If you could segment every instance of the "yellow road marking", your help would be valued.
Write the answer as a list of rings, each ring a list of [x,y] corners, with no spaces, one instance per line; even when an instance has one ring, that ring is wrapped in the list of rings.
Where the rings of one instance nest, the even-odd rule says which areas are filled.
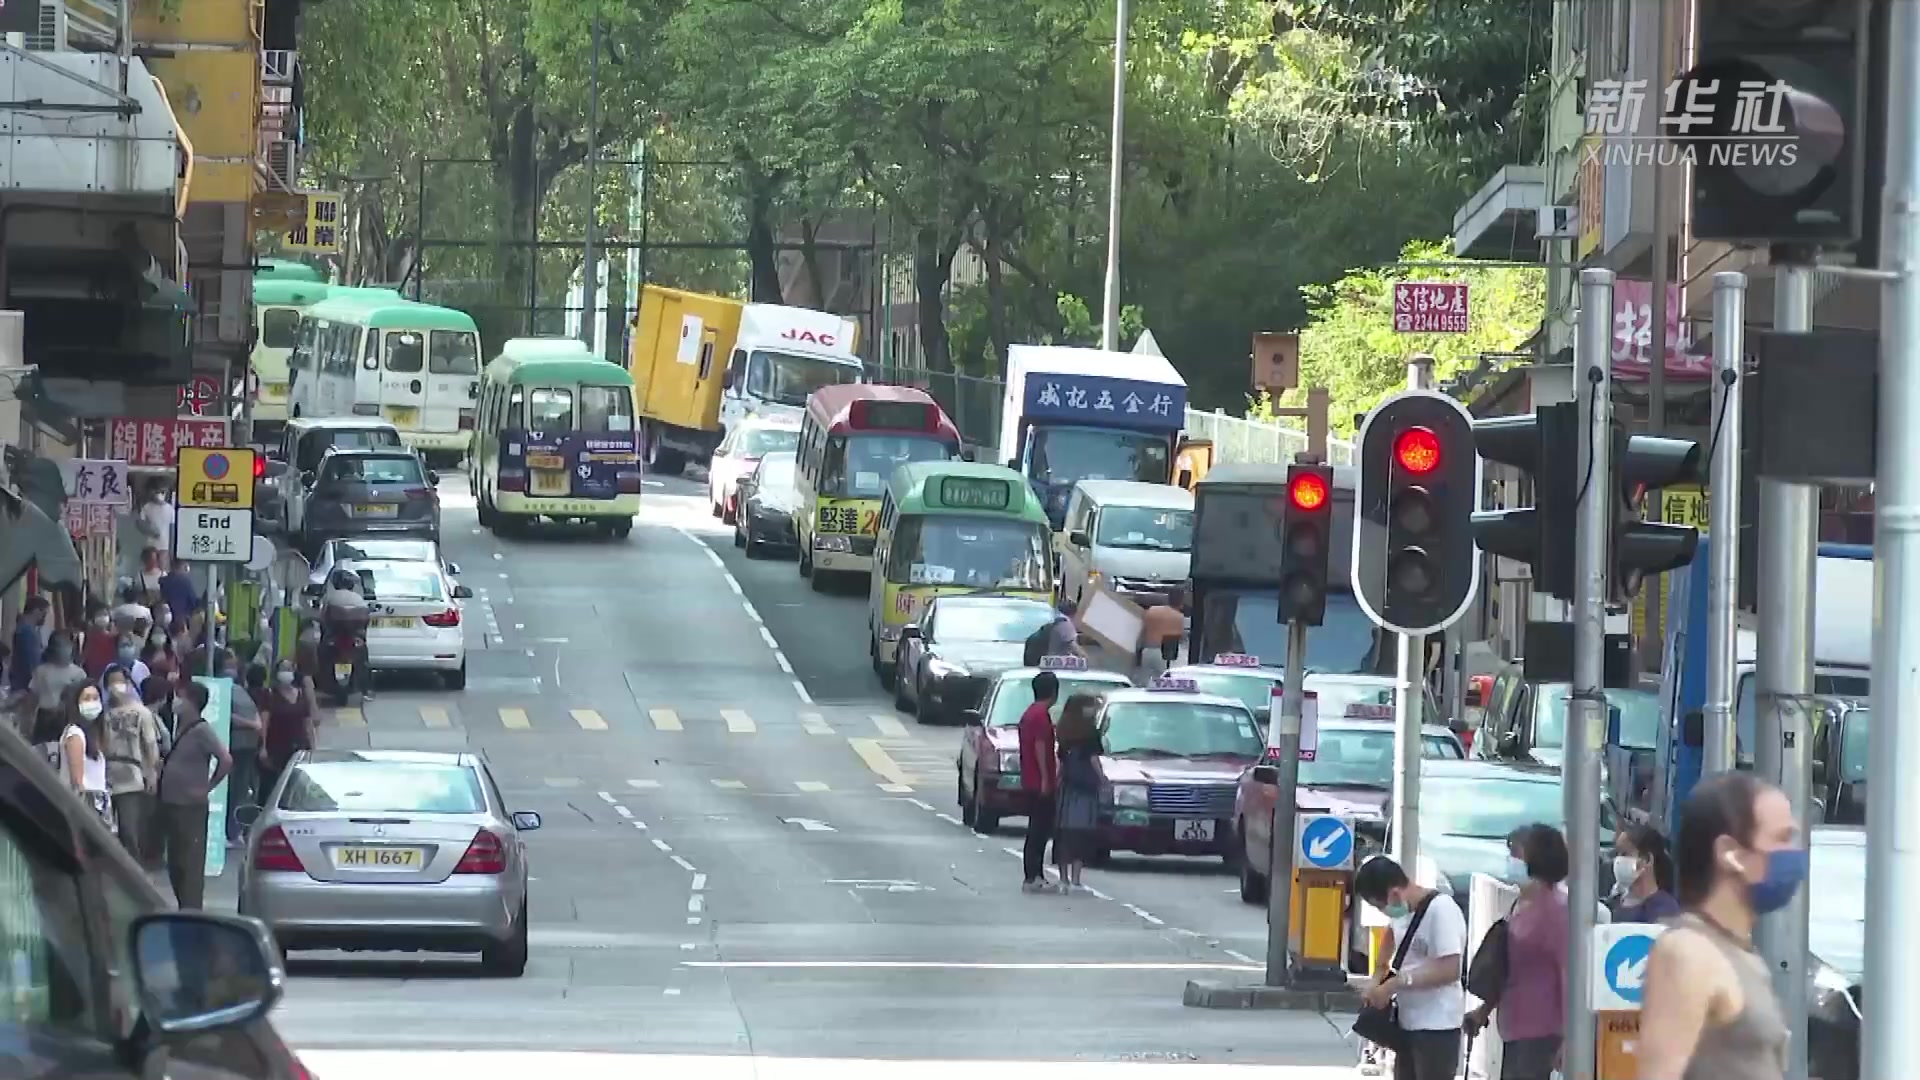
[[[826,792],[831,789],[827,783],[815,781],[796,781],[795,786],[799,791],[813,793]]]
[[[682,724],[676,713],[670,709],[653,709],[648,711],[652,722],[656,729],[664,731],[678,731],[683,730]]]
[[[871,771],[889,783],[907,785],[910,781],[898,764],[876,739],[848,738],[849,745]]]
[[[446,728],[451,726],[450,716],[444,707],[436,705],[423,705],[419,705],[419,713],[426,726],[433,728]]]
[[[833,730],[822,715],[814,713],[804,713],[800,717],[804,730],[810,735],[833,735]]]
[[[498,710],[502,724],[508,729],[523,730],[530,730],[530,721],[527,713],[524,709],[508,707],[503,707]]]
[[[723,709],[720,714],[726,722],[729,733],[754,733],[757,729],[756,725],[752,718],[744,711],[732,709]]]
[[[365,726],[367,722],[361,708],[343,707],[335,710],[335,720],[340,724],[348,726]]]
[[[570,709],[570,714],[581,728],[591,730],[607,730],[607,724],[597,711],[590,709]]]
[[[727,790],[744,790],[746,786],[744,782],[736,780],[728,780],[716,779],[711,781],[716,788]]]
[[[881,714],[874,714],[871,718],[883,737],[898,738],[908,737],[908,730],[905,726],[897,717]]]

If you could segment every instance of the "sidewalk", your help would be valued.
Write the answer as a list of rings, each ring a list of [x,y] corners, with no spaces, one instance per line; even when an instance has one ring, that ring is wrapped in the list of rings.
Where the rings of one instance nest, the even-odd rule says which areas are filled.
[[[209,878],[206,883],[204,899],[205,910],[218,913],[234,913],[237,909],[238,881],[239,877],[238,864],[244,853],[244,848],[229,845],[222,875]],[[146,871],[148,878],[169,904],[178,905],[166,871],[162,869]]]

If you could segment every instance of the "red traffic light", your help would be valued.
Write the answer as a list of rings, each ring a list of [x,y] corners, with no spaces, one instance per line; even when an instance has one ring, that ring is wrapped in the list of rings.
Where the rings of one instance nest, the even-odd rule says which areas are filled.
[[[1414,474],[1427,474],[1438,468],[1441,462],[1441,451],[1440,440],[1433,431],[1422,427],[1412,427],[1403,431],[1396,437],[1394,445],[1394,458],[1400,467]]]
[[[1289,489],[1289,498],[1294,507],[1303,511],[1316,511],[1326,504],[1330,493],[1325,480],[1317,474],[1306,473],[1293,477]]]
[[[252,471],[254,479],[262,479],[265,475],[265,460],[263,455],[257,453],[253,455],[253,464]]]

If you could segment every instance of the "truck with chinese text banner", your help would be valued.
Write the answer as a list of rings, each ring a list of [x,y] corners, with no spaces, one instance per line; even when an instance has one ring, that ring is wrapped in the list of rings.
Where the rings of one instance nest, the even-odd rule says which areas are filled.
[[[1182,375],[1162,356],[1074,347],[1017,345],[1009,347],[999,453],[1005,464],[1028,479],[1055,530],[1060,529],[1074,484],[1087,479],[1110,479],[1165,484],[1173,482],[1173,461],[1185,447],[1180,437],[1185,422],[1187,387]]]
[[[784,414],[799,417],[811,393],[824,386],[864,382],[863,366],[857,354],[858,324],[841,316],[796,307],[748,303],[733,298],[646,285],[632,327],[629,367],[635,381],[642,432],[650,472],[677,475],[689,461],[705,463],[731,426],[749,417]]]

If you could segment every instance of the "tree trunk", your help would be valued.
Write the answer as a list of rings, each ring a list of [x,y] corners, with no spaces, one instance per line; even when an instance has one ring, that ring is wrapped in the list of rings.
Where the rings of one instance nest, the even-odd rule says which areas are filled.
[[[832,310],[832,298],[828,296],[824,278],[819,263],[819,251],[815,245],[820,226],[809,218],[803,216],[800,222],[802,247],[801,252],[802,270],[812,295],[812,304],[822,311]]]
[[[930,372],[952,372],[953,368],[944,311],[945,289],[950,278],[953,256],[959,245],[959,232],[943,235],[937,227],[921,226],[914,231],[914,265],[917,317],[925,368]]]

